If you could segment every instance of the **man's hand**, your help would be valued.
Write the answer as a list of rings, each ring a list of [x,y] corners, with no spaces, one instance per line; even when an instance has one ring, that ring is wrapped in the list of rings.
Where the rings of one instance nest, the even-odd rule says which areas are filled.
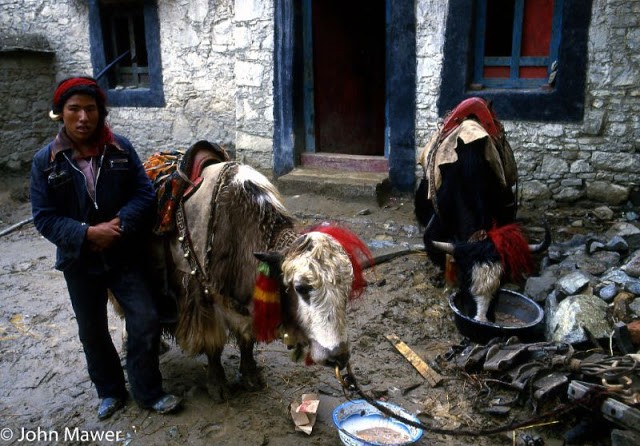
[[[122,236],[122,232],[120,228],[120,218],[117,217],[107,222],[104,222],[88,228],[86,235],[86,239],[89,247],[92,251],[100,252],[114,245]]]

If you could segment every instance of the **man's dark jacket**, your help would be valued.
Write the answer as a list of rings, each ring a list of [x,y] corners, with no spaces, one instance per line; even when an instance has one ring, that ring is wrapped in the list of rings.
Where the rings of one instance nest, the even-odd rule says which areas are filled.
[[[125,268],[133,262],[144,262],[143,253],[154,220],[156,208],[156,196],[152,185],[145,172],[139,157],[131,144],[126,138],[114,134],[114,143],[106,145],[102,154],[97,158],[95,203],[87,191],[85,176],[72,160],[72,150],[61,131],[55,140],[37,152],[32,163],[30,192],[35,226],[42,235],[57,246],[56,268],[65,271],[72,268],[91,273],[100,273],[115,268]],[[100,253],[90,251],[84,242],[88,226],[112,220],[116,215],[120,218],[123,237],[112,247]]]

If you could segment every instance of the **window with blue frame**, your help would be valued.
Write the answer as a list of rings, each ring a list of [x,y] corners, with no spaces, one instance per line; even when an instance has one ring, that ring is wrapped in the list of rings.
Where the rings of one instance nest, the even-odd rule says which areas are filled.
[[[463,100],[472,96],[478,96],[490,101],[499,118],[551,122],[570,122],[581,121],[583,117],[587,67],[588,35],[591,16],[592,0],[449,0],[441,78],[441,88],[438,106],[439,115],[443,116]]]
[[[159,30],[156,0],[90,0],[90,23],[92,60],[95,75],[107,93],[110,106],[126,106],[151,107],[164,106],[164,99],[160,59]]]
[[[487,88],[553,88],[556,70],[562,18],[562,8],[563,0],[478,0],[475,22],[474,72],[472,88],[476,89]]]

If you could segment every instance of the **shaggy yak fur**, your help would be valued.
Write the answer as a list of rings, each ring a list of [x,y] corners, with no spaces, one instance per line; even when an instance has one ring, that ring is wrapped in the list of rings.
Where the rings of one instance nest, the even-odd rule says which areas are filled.
[[[276,331],[286,337],[287,344],[307,348],[306,361],[333,367],[345,367],[349,358],[346,313],[347,300],[362,292],[364,284],[360,261],[371,260],[371,254],[360,240],[345,229],[325,225],[300,233],[294,230],[295,221],[284,206],[277,190],[265,177],[249,166],[234,162],[224,162],[207,166],[203,171],[203,180],[199,188],[183,202],[185,231],[169,236],[171,285],[178,298],[178,318],[173,333],[177,342],[184,351],[193,355],[206,354],[208,358],[207,388],[215,400],[227,399],[226,377],[221,362],[221,355],[229,336],[236,338],[241,354],[240,368],[242,384],[247,388],[259,388],[262,384],[253,354],[255,340],[273,341]],[[275,303],[277,311],[259,316],[270,320],[256,321],[255,295]],[[263,274],[259,277],[259,265]]]
[[[499,176],[487,156],[491,142],[486,132],[484,137],[466,143],[460,138],[452,142],[457,158],[454,162],[433,165],[436,156],[421,155],[424,176],[415,195],[415,211],[418,221],[426,228],[424,234],[425,248],[430,259],[444,268],[446,254],[450,254],[455,262],[458,291],[468,297],[465,301],[475,302],[475,320],[486,321],[492,300],[504,279],[518,282],[530,274],[533,267],[531,252],[536,252],[546,248],[550,242],[550,234],[547,226],[544,243],[530,247],[515,220],[515,196],[509,183],[506,167],[507,185]],[[437,168],[440,181],[439,187],[430,189]],[[478,126],[474,121],[466,120],[460,126]],[[512,155],[509,147],[507,155]],[[516,163],[510,158],[514,167]]]

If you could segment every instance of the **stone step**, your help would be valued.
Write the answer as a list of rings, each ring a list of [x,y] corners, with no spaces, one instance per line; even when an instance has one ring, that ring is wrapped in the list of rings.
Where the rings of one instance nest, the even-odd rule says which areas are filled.
[[[303,153],[301,156],[301,164],[303,168],[322,169],[340,170],[347,171],[372,172],[386,173],[389,169],[388,160],[382,156],[352,155],[348,154],[328,153]]]
[[[282,194],[289,195],[312,193],[344,198],[355,199],[362,201],[374,201],[379,204],[388,192],[388,174],[384,172],[370,172],[344,171],[332,169],[322,169],[301,167],[294,169],[289,173],[278,178],[275,183]]]

